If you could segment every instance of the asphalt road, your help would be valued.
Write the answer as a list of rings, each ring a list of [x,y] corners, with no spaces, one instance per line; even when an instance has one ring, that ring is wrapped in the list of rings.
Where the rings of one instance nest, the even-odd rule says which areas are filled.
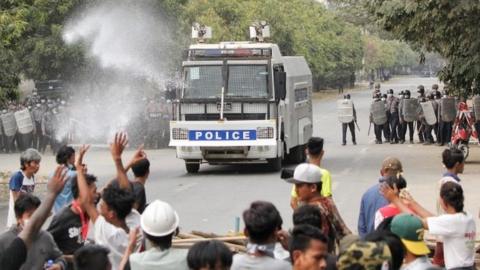
[[[235,217],[241,217],[242,212],[254,200],[265,200],[274,203],[282,215],[286,229],[291,227],[291,210],[289,204],[291,186],[281,180],[278,173],[272,173],[263,165],[250,165],[218,166],[202,165],[198,174],[190,175],[185,172],[183,161],[175,158],[175,151],[171,149],[147,151],[152,164],[150,177],[147,184],[147,201],[158,199],[169,202],[179,212],[181,228],[186,231],[197,230],[222,234],[235,229]],[[367,134],[369,105],[371,101],[371,90],[360,89],[351,92],[357,111],[358,120],[361,130],[355,147],[350,140],[346,146],[341,146],[341,126],[337,119],[336,110],[336,97],[332,95],[323,99],[314,100],[314,135],[323,137],[326,142],[325,149],[326,153],[322,166],[332,173],[334,199],[344,219],[352,230],[356,231],[360,200],[363,192],[377,181],[382,160],[388,156],[396,156],[402,161],[410,192],[429,209],[435,210],[436,184],[443,171],[440,155],[444,148],[417,144],[392,145],[388,144],[378,145],[374,144],[373,126],[369,138]],[[480,171],[480,151],[476,144],[471,146],[471,154],[462,179],[466,195],[466,209],[477,217],[480,200],[475,191],[479,190],[478,178]],[[93,150],[87,154],[86,161],[91,172],[97,175],[103,184],[114,176],[113,164],[106,150]],[[421,78],[403,77],[394,79],[387,83],[382,84],[382,91],[392,88],[397,94],[400,90],[409,89],[414,92],[418,84],[424,84],[428,90],[438,80],[431,78]],[[0,155],[1,170],[15,170],[18,166],[18,154],[16,155]],[[54,170],[54,157],[48,155],[43,159],[40,174],[48,174]],[[5,201],[0,207],[1,220],[5,220],[7,207]],[[132,155],[129,151],[126,156]]]

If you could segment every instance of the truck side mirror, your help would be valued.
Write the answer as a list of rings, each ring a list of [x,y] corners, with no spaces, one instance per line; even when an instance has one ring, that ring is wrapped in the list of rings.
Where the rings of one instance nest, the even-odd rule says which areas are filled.
[[[278,71],[277,70],[274,74],[274,79],[275,97],[276,101],[284,100],[286,97],[286,72]]]

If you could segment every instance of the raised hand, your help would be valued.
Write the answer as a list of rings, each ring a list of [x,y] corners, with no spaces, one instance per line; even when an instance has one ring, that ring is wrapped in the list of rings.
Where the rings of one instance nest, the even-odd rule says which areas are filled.
[[[52,193],[56,195],[60,192],[61,192],[65,184],[67,172],[67,168],[63,165],[57,167],[53,176],[48,182],[47,186],[47,190]]]
[[[121,156],[125,148],[128,143],[128,141],[126,133],[122,132],[117,132],[115,135],[114,140],[110,145],[110,149],[113,159],[121,159]]]
[[[143,159],[146,159],[147,157],[146,153],[144,151],[144,146],[143,144],[139,146],[135,152],[130,162],[130,164],[134,164],[139,161]]]
[[[388,185],[384,183],[380,185],[380,193],[384,196],[387,201],[392,202],[396,199],[398,199],[398,191],[396,187],[392,188]]]
[[[79,155],[76,161],[75,168],[76,166],[77,171],[83,170],[85,166],[83,163],[83,160],[86,153],[89,150],[90,146],[91,145],[82,145],[79,150]]]

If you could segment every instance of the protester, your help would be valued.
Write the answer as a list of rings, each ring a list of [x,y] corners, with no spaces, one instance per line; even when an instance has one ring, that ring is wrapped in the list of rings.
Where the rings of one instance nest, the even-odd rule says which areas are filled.
[[[361,200],[360,211],[358,221],[358,232],[361,239],[366,235],[374,231],[374,226],[375,214],[377,210],[387,205],[388,205],[388,201],[380,194],[380,185],[384,182],[386,177],[395,176],[403,172],[402,164],[397,158],[389,157],[382,162],[382,166],[380,172],[381,176],[377,183],[373,186],[368,189],[363,195]]]
[[[20,171],[18,171],[12,175],[9,181],[9,187],[10,193],[8,214],[6,227],[10,227],[16,223],[15,213],[14,208],[14,204],[16,200],[21,193],[33,193],[35,186],[35,175],[38,171],[40,167],[41,156],[39,152],[34,149],[30,148],[20,154]]]
[[[118,269],[123,256],[127,248],[130,230],[140,226],[140,215],[136,210],[132,209],[134,202],[134,198],[130,188],[130,185],[123,166],[121,157],[126,145],[128,142],[125,133],[117,133],[113,142],[110,147],[112,156],[117,172],[117,177],[119,184],[119,188],[112,185],[107,186],[103,191],[99,205],[99,211],[96,207],[89,191],[87,181],[83,171],[83,166],[77,162],[77,178],[81,203],[85,208],[88,215],[94,226],[94,239],[97,244],[103,245],[110,250],[109,257],[113,269]],[[140,250],[142,246],[143,237],[139,237],[136,246],[136,251]]]
[[[403,244],[405,252],[404,258],[404,262],[402,270],[425,270],[430,269],[433,267],[428,257],[430,251],[423,239],[424,235],[424,230],[422,222],[418,217],[410,214],[399,214],[393,218],[391,225],[391,231],[400,238]]]
[[[339,256],[338,261],[338,270],[373,270],[388,269],[388,263],[391,260],[392,256],[388,247],[386,243],[382,242],[375,242],[357,241],[350,246],[346,251]],[[387,268],[382,268],[386,266]]]
[[[226,245],[222,242],[214,240],[209,241],[205,241],[199,242],[195,244],[190,248],[188,252],[187,259],[188,267],[192,270],[229,270],[232,264],[232,258],[233,254]]]
[[[399,270],[402,266],[404,255],[404,250],[400,238],[394,234],[388,231],[383,231],[377,230],[369,234],[364,237],[364,241],[382,243],[386,243],[389,249],[392,258],[388,261],[388,265],[390,270]]]
[[[294,227],[291,234],[291,238],[289,244],[289,248],[291,259],[293,265],[292,269],[297,270],[309,269],[310,270],[325,270],[327,266],[326,258],[327,254],[327,240],[319,228],[314,227],[310,225],[299,225]]]
[[[445,149],[442,153],[442,162],[446,169],[446,171],[441,178],[438,183],[438,187],[437,194],[439,193],[441,188],[444,183],[449,182],[453,182],[461,185],[461,181],[458,175],[463,173],[465,160],[463,153],[458,149],[455,148],[451,149]],[[437,238],[434,256],[433,257],[433,263],[439,266],[444,267],[445,263],[444,261],[443,244],[441,237]],[[441,201],[439,197],[437,200],[436,210],[437,216],[445,213],[441,206]]]
[[[431,235],[437,236],[441,236],[443,240],[443,247],[446,269],[462,268],[463,269],[472,269],[474,263],[475,251],[474,245],[476,234],[476,227],[475,222],[472,216],[464,211],[464,200],[463,189],[459,184],[452,182],[448,182],[442,185],[440,192],[441,206],[445,213],[439,216],[435,216],[415,201],[412,197],[408,197],[409,202],[407,207],[399,198],[394,189],[387,186],[382,186],[382,194],[404,212],[409,213],[413,211],[422,219],[423,227],[428,230]]]
[[[249,208],[243,212],[243,218],[245,225],[244,233],[248,238],[247,250],[246,254],[238,254],[233,257],[232,270],[249,269],[270,269],[275,270],[292,269],[291,264],[285,261],[276,259],[274,257],[274,249],[278,238],[277,233],[281,228],[283,221],[278,211],[272,203],[261,201],[256,201],[251,204]],[[318,168],[316,171],[319,173]]]
[[[173,237],[178,233],[179,217],[175,210],[167,203],[157,200],[147,207],[141,217],[141,228],[146,238],[152,247],[142,253],[134,253],[130,255],[129,260],[130,269],[135,270],[163,269],[168,270],[177,270],[188,269],[187,262],[187,250],[172,248],[172,243]]]
[[[321,166],[321,162],[324,156],[325,152],[323,149],[324,143],[324,139],[319,137],[311,137],[307,143],[307,147],[306,151],[309,163],[318,166],[321,173],[322,188],[320,192],[322,196],[331,199],[332,197],[332,190],[331,175],[329,171],[325,169],[320,167]],[[292,209],[298,208],[298,196],[295,189],[295,186],[292,186],[291,197],[291,205]]]
[[[309,225],[321,230],[322,228],[322,214],[320,210],[317,206],[311,205],[302,205],[295,210],[293,216],[293,223],[294,227],[302,225]],[[326,270],[332,270],[336,269],[336,256],[328,252],[325,257],[326,261]],[[325,241],[326,239],[327,250],[333,250],[335,247],[335,242],[328,239],[324,236]],[[348,237],[343,237],[342,241],[346,239]]]
[[[393,204],[391,203],[379,209],[375,214],[374,228],[377,229],[381,222],[385,219],[399,214],[402,212]],[[405,180],[402,176],[388,176],[390,177],[386,177],[384,183],[392,188],[396,187],[399,195],[400,196],[402,190],[404,190],[407,186],[407,184]]]
[[[132,189],[135,197],[135,201],[134,208],[141,214],[145,210],[146,204],[146,198],[145,185],[147,180],[150,173],[150,163],[146,156],[142,150],[142,156],[143,158],[137,161],[133,160],[131,164],[127,166],[127,171],[130,166],[135,177],[134,181],[132,181]]]
[[[322,223],[322,232],[331,242],[329,244],[329,251],[334,252],[334,244],[339,244],[340,240],[347,235],[351,234],[351,232],[345,224],[332,200],[327,199],[319,194],[322,187],[321,174],[316,165],[304,163],[297,166],[294,172],[293,178],[284,179],[286,182],[295,184],[295,188],[298,195],[298,198],[301,204],[306,204],[313,205],[319,208],[322,215],[322,220],[327,221]]]
[[[54,205],[54,214],[59,213],[61,209],[72,202],[73,198],[72,189],[72,185],[73,179],[76,175],[75,168],[75,151],[72,147],[68,146],[61,146],[56,155],[56,160],[57,164],[63,165],[68,169],[67,176],[67,181],[64,188],[57,198]]]
[[[78,249],[74,255],[74,264],[75,270],[109,270],[113,268],[109,260],[108,253],[109,255],[109,250],[103,246],[97,245],[87,245]]]
[[[79,194],[79,190],[77,182],[77,176],[73,176],[71,189],[74,199],[67,207],[62,208],[58,214],[54,216],[47,230],[50,232],[58,246],[68,260],[68,269],[73,269],[72,257],[77,250],[84,246],[88,239],[89,232],[92,231],[90,223],[90,218],[85,208],[81,203]],[[93,204],[98,198],[96,182],[97,182],[97,177],[86,173],[85,177],[92,202]]]
[[[0,265],[3,270],[18,270],[25,262],[36,238],[38,237],[38,233],[50,213],[54,202],[59,192],[63,189],[66,178],[66,171],[63,166],[58,166],[51,180],[47,183],[47,194],[43,201],[33,214],[23,229],[13,241],[6,248],[4,252],[0,253]]]
[[[35,269],[43,269],[44,265],[51,259],[52,265],[47,269],[66,269],[66,263],[62,256],[62,252],[58,249],[57,245],[50,234],[43,230],[38,232],[38,234],[35,238],[28,253],[27,258],[25,262],[20,269],[24,270]],[[25,193],[20,195],[15,202],[15,213],[17,220],[17,224],[12,226],[8,231],[0,235],[0,252],[2,254],[24,228],[35,211],[41,204],[40,199],[33,195]]]

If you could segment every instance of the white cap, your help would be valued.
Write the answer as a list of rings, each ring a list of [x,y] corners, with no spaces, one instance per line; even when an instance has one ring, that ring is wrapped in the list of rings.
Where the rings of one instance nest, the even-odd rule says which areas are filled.
[[[158,237],[165,236],[170,234],[176,230],[179,224],[179,219],[178,215],[174,209],[167,203],[159,200],[155,200],[154,202],[150,203],[144,211],[141,216],[141,227],[144,232],[149,235]]]
[[[305,163],[298,165],[295,169],[293,177],[294,178],[284,179],[286,182],[295,184],[306,183],[312,184],[321,182],[322,175],[319,167],[315,165],[306,163]]]

